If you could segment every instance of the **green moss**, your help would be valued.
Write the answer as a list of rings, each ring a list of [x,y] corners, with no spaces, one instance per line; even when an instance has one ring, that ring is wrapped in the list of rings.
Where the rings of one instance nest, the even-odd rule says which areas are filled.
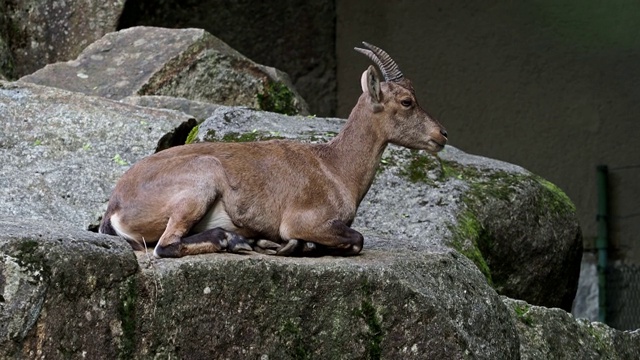
[[[518,304],[514,304],[513,307],[514,310],[518,319],[524,324],[528,326],[532,326],[533,324],[533,319],[529,313],[531,306],[527,304],[520,305]]]
[[[120,317],[122,329],[122,340],[120,345],[119,358],[122,359],[128,359],[133,358],[136,344],[136,304],[138,295],[137,292],[137,283],[135,277],[130,277],[125,282],[121,301],[118,308],[118,312]]]
[[[279,113],[289,115],[294,115],[299,113],[294,104],[295,96],[287,86],[281,82],[269,82],[265,87],[263,93],[257,95],[258,103],[261,110]]]
[[[436,158],[432,156],[416,150],[411,150],[407,165],[399,170],[398,174],[413,183],[423,182],[432,184],[435,182],[428,177],[428,172],[438,166],[435,160]]]
[[[589,336],[593,339],[593,343],[595,344],[597,349],[603,353],[612,353],[611,343],[610,339],[607,339],[608,337],[605,330],[600,327],[595,327],[593,323],[589,322],[584,325],[584,327]]]
[[[121,157],[120,154],[115,154],[113,158],[112,159],[117,165],[124,166],[128,165],[128,162]]]
[[[491,246],[492,239],[480,222],[471,211],[467,210],[460,215],[457,220],[457,226],[452,227],[453,238],[450,245],[459,252],[463,254],[475,264],[485,277],[489,284],[493,285],[491,271],[480,249],[480,244],[487,246]]]
[[[576,209],[575,206],[568,196],[558,187],[552,183],[538,176],[533,177],[539,184],[543,186],[546,191],[542,194],[541,205],[549,209],[557,214],[575,213]]]
[[[365,323],[367,330],[362,336],[364,338],[366,351],[364,358],[374,360],[381,359],[382,347],[381,345],[384,338],[384,335],[382,323],[382,317],[371,299],[373,292],[372,284],[366,279],[364,279],[361,285],[361,290],[363,297],[360,307],[355,309],[354,313],[358,317],[362,319]]]
[[[190,131],[185,142],[185,144],[189,144],[193,143],[196,139],[198,134],[199,129],[199,125],[198,125],[194,127],[193,127]]]
[[[269,140],[278,139],[284,139],[279,133],[275,132],[265,132],[254,130],[252,132],[242,133],[231,132],[226,134],[222,137],[221,141],[226,142],[248,142]]]
[[[305,343],[305,339],[299,327],[292,320],[287,320],[281,329],[281,333],[284,339],[288,339],[285,343],[290,343],[287,350],[288,354],[292,359],[299,360],[306,360],[312,358],[312,352]]]

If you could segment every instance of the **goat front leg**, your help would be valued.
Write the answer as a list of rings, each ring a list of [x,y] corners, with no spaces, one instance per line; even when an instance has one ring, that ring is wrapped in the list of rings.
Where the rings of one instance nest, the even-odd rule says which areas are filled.
[[[207,201],[197,198],[190,199],[181,199],[181,201],[176,201],[173,212],[167,223],[165,230],[158,242],[154,250],[154,255],[159,258],[168,257],[181,257],[187,255],[191,255],[216,252],[223,250],[236,253],[251,252],[252,248],[247,240],[241,235],[219,228],[208,229],[202,232],[187,236],[192,227],[202,218],[213,201]]]
[[[157,257],[183,257],[181,256],[218,252],[224,250],[234,253],[245,254],[254,251],[248,240],[240,235],[220,228],[215,228],[182,238],[178,241],[176,241],[167,246],[157,246],[154,252]]]

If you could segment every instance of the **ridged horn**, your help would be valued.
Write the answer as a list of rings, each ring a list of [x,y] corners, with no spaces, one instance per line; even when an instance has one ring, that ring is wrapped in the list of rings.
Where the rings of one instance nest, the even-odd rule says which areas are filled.
[[[353,49],[363,54],[372,60],[378,66],[387,82],[397,82],[401,81],[404,77],[398,66],[392,58],[383,50],[377,47],[366,42],[362,42],[368,49],[364,49],[356,47]]]

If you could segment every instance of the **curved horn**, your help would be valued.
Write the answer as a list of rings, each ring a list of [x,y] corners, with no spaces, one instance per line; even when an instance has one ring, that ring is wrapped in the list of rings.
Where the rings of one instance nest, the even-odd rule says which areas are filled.
[[[377,64],[383,74],[385,81],[397,82],[401,81],[404,77],[398,66],[392,58],[383,50],[377,47],[366,42],[363,42],[364,45],[370,49],[353,48],[357,51],[365,55]]]

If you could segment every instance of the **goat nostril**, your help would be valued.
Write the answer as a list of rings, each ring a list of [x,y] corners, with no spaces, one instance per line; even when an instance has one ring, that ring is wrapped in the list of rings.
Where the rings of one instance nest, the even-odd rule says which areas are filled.
[[[448,135],[447,131],[445,129],[441,129],[440,131],[441,135],[442,135],[446,138]]]

